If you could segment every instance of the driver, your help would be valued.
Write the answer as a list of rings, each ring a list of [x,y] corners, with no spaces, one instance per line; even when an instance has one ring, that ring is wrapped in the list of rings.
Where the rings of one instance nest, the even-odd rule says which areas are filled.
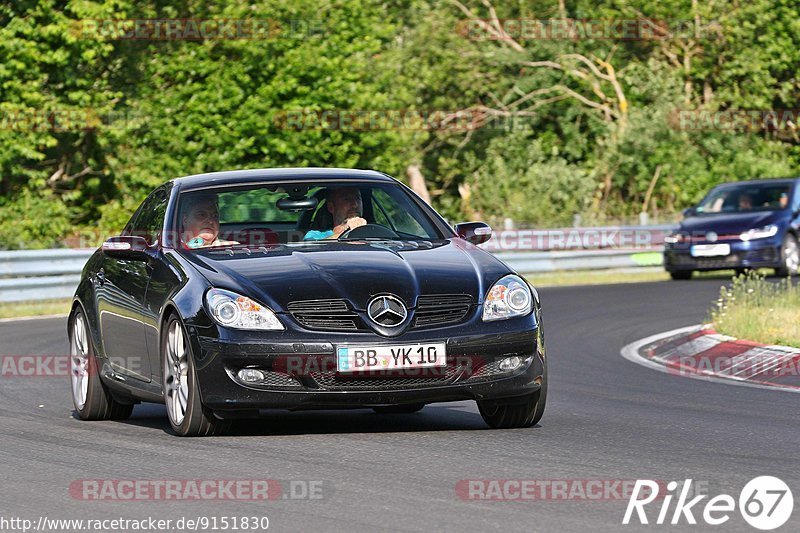
[[[326,206],[333,219],[333,229],[308,231],[303,240],[337,239],[346,231],[365,225],[367,221],[362,217],[363,207],[360,190],[356,187],[338,187],[328,189],[326,193]]]
[[[233,241],[225,241],[218,238],[220,229],[219,214],[216,195],[201,195],[188,198],[184,206],[184,213],[181,220],[182,229],[181,240],[185,247],[192,249],[223,245],[234,245],[240,243]]]
[[[738,200],[740,210],[749,210],[753,208],[753,203],[751,195],[748,193],[741,193]]]

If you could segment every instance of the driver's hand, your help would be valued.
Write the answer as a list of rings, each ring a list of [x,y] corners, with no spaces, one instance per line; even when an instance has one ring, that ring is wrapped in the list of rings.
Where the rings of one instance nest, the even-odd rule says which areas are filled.
[[[350,229],[354,229],[363,225],[367,224],[366,219],[359,217],[353,217],[345,220],[345,225]]]

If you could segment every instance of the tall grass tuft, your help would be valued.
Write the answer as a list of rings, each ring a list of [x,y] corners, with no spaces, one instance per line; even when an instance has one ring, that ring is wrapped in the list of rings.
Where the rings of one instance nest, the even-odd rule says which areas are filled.
[[[766,281],[764,274],[752,271],[734,278],[731,285],[721,288],[720,296],[710,310],[709,319],[719,333],[742,339],[768,344],[774,344],[800,347],[800,285],[794,283],[788,278],[775,282]]]

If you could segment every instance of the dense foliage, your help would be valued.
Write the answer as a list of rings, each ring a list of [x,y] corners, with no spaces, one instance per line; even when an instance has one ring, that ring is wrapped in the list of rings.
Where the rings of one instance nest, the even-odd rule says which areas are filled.
[[[796,109],[800,92],[800,8],[794,0],[669,0],[655,3],[642,0],[554,0],[487,2],[475,0],[335,0],[206,1],[188,0],[4,0],[0,10],[0,248],[47,247],[88,229],[115,233],[152,187],[175,176],[216,170],[278,166],[336,166],[380,169],[405,180],[418,168],[435,207],[454,220],[481,217],[495,224],[505,216],[526,225],[569,225],[577,213],[588,223],[647,213],[668,218],[720,181],[793,174],[800,156],[796,120],[781,119],[767,128],[760,121],[732,129],[712,119],[716,114]],[[118,20],[215,20],[265,22],[258,35],[238,39],[183,33],[179,39],[125,38],[130,28]],[[597,28],[565,39],[551,26],[541,35],[517,31],[523,22],[593,20]],[[615,21],[634,21],[647,31],[636,39],[611,24]]]

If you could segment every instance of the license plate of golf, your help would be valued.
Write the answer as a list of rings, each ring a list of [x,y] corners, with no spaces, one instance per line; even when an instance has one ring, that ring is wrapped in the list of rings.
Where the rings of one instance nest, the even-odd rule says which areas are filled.
[[[700,245],[693,245],[690,250],[692,257],[711,257],[726,256],[730,254],[730,244],[702,244]]]
[[[385,345],[365,345],[337,346],[337,371],[341,373],[387,370],[446,367],[446,354],[445,343],[428,343],[426,344]]]

